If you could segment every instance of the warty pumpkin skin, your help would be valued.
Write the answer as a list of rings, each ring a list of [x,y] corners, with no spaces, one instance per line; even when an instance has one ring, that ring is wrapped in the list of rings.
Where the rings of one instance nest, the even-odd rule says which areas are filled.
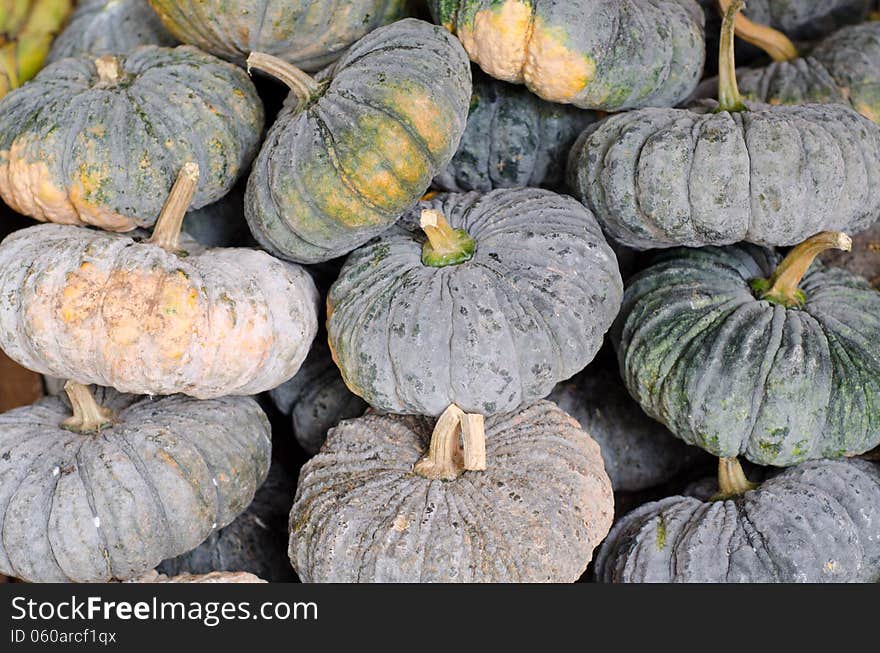
[[[251,57],[251,65],[281,76],[294,89],[265,140],[249,178],[246,199],[246,215],[253,234],[263,247],[277,256],[298,262],[315,263],[343,255],[390,227],[428,188],[432,178],[450,162],[465,129],[472,77],[466,55],[458,42],[443,29],[415,19],[406,19],[367,34],[316,82],[295,69],[259,55]]]
[[[620,306],[622,283],[615,258],[592,215],[571,198],[540,189],[501,189],[489,193],[443,194],[421,203],[392,229],[351,254],[327,299],[330,348],[348,386],[375,408],[393,413],[438,415],[453,403],[468,413],[491,414],[507,412],[550,393],[556,383],[572,376],[593,359]],[[450,263],[443,262],[440,247],[446,239],[451,245]],[[425,217],[443,219],[442,229],[427,227]]]
[[[474,87],[466,129],[455,155],[444,171],[434,178],[433,185],[439,189],[458,192],[476,190],[487,192],[494,189],[527,186],[559,187],[563,183],[566,155],[579,134],[598,117],[595,113],[568,106],[543,101],[526,89],[492,79],[476,69],[474,73]]]
[[[673,106],[688,97],[699,81],[705,60],[704,14],[695,0],[513,0],[430,0],[429,5],[435,20],[457,35],[473,61],[490,75],[504,81],[525,84],[528,89],[545,100],[591,109],[614,111],[647,106]]]
[[[157,14],[151,9],[147,0],[81,0],[64,29],[53,42],[48,61],[52,62],[62,58],[85,55],[124,54],[141,45],[174,46],[178,42],[163,26]]]
[[[742,456],[761,465],[787,466],[812,458],[827,458],[864,453],[880,443],[880,294],[863,279],[844,270],[816,264],[807,271],[811,259],[822,248],[816,247],[804,258],[802,248],[828,241],[823,234],[794,250],[784,261],[768,250],[746,245],[724,248],[682,249],[665,252],[628,286],[616,327],[621,373],[629,391],[647,413],[665,424],[677,436],[720,457]],[[791,283],[792,263],[806,276]]]
[[[348,389],[333,361],[325,339],[319,336],[314,342],[308,356],[300,369],[293,378],[269,392],[277,408],[292,419],[293,434],[299,445],[309,454],[316,454],[326,438],[327,432],[342,420],[361,416],[367,408],[367,404]]]
[[[155,395],[183,393],[200,398],[255,394],[275,387],[295,374],[305,357],[317,330],[317,292],[309,275],[298,266],[279,261],[264,252],[248,249],[202,249],[194,243],[178,243],[178,234],[188,198],[175,193],[184,186],[190,194],[198,181],[187,175],[188,166],[181,175],[151,240],[144,242],[135,237],[64,225],[40,225],[12,233],[0,246],[0,345],[13,360],[43,374],[114,387],[121,391]]]
[[[84,385],[67,384],[77,408],[72,419],[70,398],[58,395],[0,415],[0,572],[31,582],[103,582],[113,578],[128,579],[155,567],[162,559],[185,552],[234,519],[246,507],[268,472],[271,448],[270,424],[253,398],[231,397],[202,402],[178,395],[154,400],[97,388],[97,405]]]
[[[241,69],[187,46],[172,48],[144,46],[124,56],[81,57],[60,60],[46,67],[33,81],[0,101],[0,197],[16,211],[40,220],[69,224],[89,224],[113,231],[127,231],[154,224],[180,167],[188,161],[200,165],[201,179],[193,209],[212,203],[225,196],[256,154],[264,118],[262,104],[251,81]]]
[[[608,531],[613,513],[611,487],[596,443],[572,419],[550,402],[541,401],[517,412],[487,419],[485,433],[486,471],[463,471],[457,452],[444,460],[450,444],[458,451],[458,432],[437,448],[439,428],[432,419],[373,414],[344,422],[330,431],[322,451],[303,466],[290,519],[290,559],[303,582],[573,582],[584,572],[596,545]],[[423,464],[429,460],[445,470],[438,475],[435,466]]]
[[[181,40],[223,58],[242,64],[252,51],[263,52],[277,56],[307,71],[316,71],[337,59],[349,46],[366,34],[405,15],[405,0],[148,0],[169,30]]]
[[[646,109],[615,115],[587,128],[571,151],[568,172],[569,186],[577,197],[594,212],[608,234],[625,245],[638,249],[684,246],[726,245],[744,241],[765,245],[791,246],[824,229],[857,233],[872,224],[880,213],[880,128],[847,106],[831,104],[775,107],[744,104],[737,89],[732,57],[733,19],[731,15],[726,47],[721,48],[720,104],[694,110]]]
[[[875,464],[859,460],[843,461],[812,461],[787,469],[752,490],[747,489],[733,497],[707,501],[687,496],[675,496],[641,506],[618,521],[597,553],[595,574],[599,582],[632,583],[755,583],[880,582],[880,540],[877,536],[877,525],[880,521],[880,472]]]

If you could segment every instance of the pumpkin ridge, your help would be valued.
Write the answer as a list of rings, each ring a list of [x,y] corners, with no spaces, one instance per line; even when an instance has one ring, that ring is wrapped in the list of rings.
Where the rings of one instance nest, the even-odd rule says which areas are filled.
[[[98,514],[97,505],[89,471],[82,458],[82,450],[89,441],[84,439],[80,444],[74,457],[74,460],[76,464],[75,471],[83,487],[83,491],[88,507],[93,519],[100,520],[101,516]],[[111,576],[115,574],[114,566],[109,554],[110,546],[104,529],[96,527],[96,532],[100,541],[101,553],[108,575]],[[106,439],[106,435],[99,435],[99,437]]]

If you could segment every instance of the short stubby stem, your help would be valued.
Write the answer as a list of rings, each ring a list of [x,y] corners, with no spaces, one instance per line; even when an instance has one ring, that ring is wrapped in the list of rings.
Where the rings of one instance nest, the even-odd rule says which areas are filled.
[[[98,85],[106,87],[118,84],[125,76],[120,59],[116,56],[112,55],[105,55],[95,59],[94,63],[98,78]]]
[[[421,214],[420,226],[429,240],[423,245],[422,258],[422,263],[427,266],[434,267],[442,267],[464,263],[473,257],[475,250],[475,241],[465,230],[452,228],[441,212],[433,209],[424,209]]]
[[[718,478],[719,492],[715,499],[728,499],[737,497],[742,495],[749,491],[756,489],[758,485],[749,481],[746,477],[740,463],[736,457],[719,459]]]
[[[151,238],[147,241],[151,244],[159,246],[168,251],[175,252],[179,250],[179,242],[183,221],[187,211],[192,203],[198,184],[200,173],[198,164],[189,161],[182,168],[171,190],[158,219]]]
[[[72,407],[73,415],[65,420],[60,424],[61,428],[82,434],[97,433],[115,423],[114,415],[112,411],[99,405],[94,398],[89,387],[69,380],[64,387]]]
[[[486,469],[485,433],[483,415],[468,414],[452,403],[441,415],[435,424],[428,451],[412,468],[415,473],[432,480],[455,480],[465,471],[481,471]],[[460,435],[463,447],[459,444]]]
[[[247,59],[248,73],[253,69],[261,71],[277,79],[287,85],[291,92],[297,99],[298,107],[302,109],[309,105],[316,98],[320,95],[323,86],[309,75],[292,64],[280,58],[262,52],[252,52]]]
[[[799,57],[799,53],[793,42],[783,33],[768,26],[755,23],[739,12],[735,19],[735,33],[738,38],[764,50],[775,62],[790,61]],[[720,0],[719,5],[721,11],[726,13],[734,0]]]
[[[750,286],[758,298],[790,308],[802,308],[806,302],[806,294],[798,287],[817,256],[831,249],[850,251],[852,247],[852,239],[846,234],[839,232],[821,232],[793,248],[778,266],[769,279],[755,279],[750,282]]]

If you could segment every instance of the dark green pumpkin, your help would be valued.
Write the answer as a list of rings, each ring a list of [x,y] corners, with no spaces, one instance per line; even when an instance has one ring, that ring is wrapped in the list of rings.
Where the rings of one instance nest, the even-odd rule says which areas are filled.
[[[783,471],[754,489],[743,487],[731,497],[709,500],[679,495],[641,506],[617,522],[596,556],[596,577],[601,582],[630,583],[711,583],[880,582],[880,540],[877,536],[877,526],[880,521],[880,467],[867,461],[810,461]]]
[[[457,35],[473,61],[494,78],[513,83],[524,83],[529,90],[548,101],[570,104],[583,108],[613,111],[646,106],[672,106],[686,99],[696,86],[703,69],[705,50],[702,10],[694,0],[479,0],[430,0],[429,5],[435,20]]]
[[[566,155],[579,134],[597,118],[595,113],[542,100],[523,87],[497,81],[474,69],[474,86],[467,126],[456,154],[443,172],[434,179],[433,185],[439,189],[456,192],[473,190],[488,191],[493,189],[529,186],[559,187],[563,181]]]
[[[263,106],[249,77],[237,67],[187,46],[172,48],[143,46],[124,56],[80,57],[60,60],[44,69],[34,80],[0,100],[0,197],[16,211],[37,219],[70,224],[89,224],[118,232],[154,224],[180,170],[188,161],[198,164],[201,176],[192,207],[200,208],[223,198],[247,169],[257,150],[264,120]]]
[[[471,75],[467,57],[460,44],[443,29],[415,19],[406,19],[375,31],[360,40],[317,81],[278,61],[264,58],[256,67],[272,67],[271,74],[282,75],[293,91],[267,137],[249,179],[246,197],[246,216],[255,238],[272,254],[293,261],[312,263],[340,257],[391,226],[428,188],[432,178],[449,163],[464,131],[471,90]]]
[[[67,57],[85,55],[124,54],[141,45],[173,46],[178,41],[164,28],[159,18],[149,5],[148,0],[82,0],[77,5],[65,28],[54,41],[48,59],[48,63]]]
[[[453,403],[468,413],[491,414],[507,412],[550,393],[556,383],[572,376],[593,359],[619,307],[622,284],[615,257],[591,214],[571,198],[540,189],[501,189],[489,193],[443,194],[422,203],[384,234],[351,254],[328,297],[328,331],[331,348],[348,386],[375,408],[388,412],[438,415]],[[451,246],[445,250],[419,228],[424,213],[444,216],[449,223],[442,230]]]
[[[405,0],[148,0],[169,30],[181,40],[223,58],[243,64],[251,52],[263,52],[277,56],[306,71],[316,71],[338,58],[350,45],[369,32],[405,15]]]
[[[664,423],[677,436],[722,458],[741,455],[758,464],[786,466],[808,459],[847,456],[865,452],[880,443],[880,293],[870,287],[866,280],[841,269],[814,264],[799,283],[790,273],[812,259],[803,255],[810,243],[794,250],[781,265],[779,255],[753,246],[674,250],[659,256],[654,264],[630,282],[616,327],[621,373],[630,392],[648,414]],[[822,235],[811,241],[813,245],[830,242]]]

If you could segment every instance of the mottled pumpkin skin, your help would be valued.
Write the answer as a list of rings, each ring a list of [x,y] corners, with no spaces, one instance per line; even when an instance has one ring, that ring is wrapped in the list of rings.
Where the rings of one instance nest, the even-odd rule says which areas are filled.
[[[252,398],[232,397],[200,402],[180,395],[153,400],[97,389],[96,400],[116,413],[117,423],[98,434],[76,434],[58,426],[72,412],[66,397],[52,396],[0,416],[0,572],[31,582],[104,582],[112,578],[129,579],[155,567],[161,560],[187,551],[233,519],[247,507],[268,472],[271,449],[270,424]]]
[[[148,0],[169,30],[181,40],[220,57],[243,64],[250,52],[261,52],[280,57],[306,71],[315,71],[336,60],[352,43],[380,26],[393,22],[405,14],[405,0]]]
[[[193,550],[177,557],[163,561],[156,570],[171,577],[185,574],[206,574],[214,572],[247,572],[271,582],[288,582],[295,578],[287,556],[288,533],[287,524],[294,493],[294,477],[278,463],[273,462],[265,482],[260,486],[248,508],[227,526],[213,531],[205,541]]]
[[[549,394],[556,383],[572,376],[592,361],[621,304],[622,284],[616,260],[592,215],[573,199],[540,189],[501,189],[485,195],[474,193],[441,195],[416,207],[395,227],[351,255],[328,296],[328,332],[331,349],[348,386],[375,408],[393,413],[438,415],[453,402],[466,412],[488,415],[509,411]],[[421,209],[439,209],[453,228],[466,230],[477,243],[473,259],[444,269],[422,265],[421,256],[425,237],[418,225]]]
[[[144,46],[121,58],[124,74],[117,83],[100,82],[93,59],[86,56],[60,60],[45,68],[32,82],[0,100],[0,196],[14,210],[39,220],[70,224],[89,224],[113,231],[129,231],[139,226],[150,226],[156,221],[173,182],[186,162],[198,163],[201,175],[192,207],[200,208],[225,196],[256,155],[264,119],[262,104],[250,79],[243,70],[188,46],[173,48]]]
[[[871,228],[853,237],[852,252],[827,252],[822,255],[822,260],[828,265],[845,269],[868,280],[874,288],[880,290],[880,221]]]
[[[456,154],[443,172],[434,179],[433,186],[443,190],[458,192],[477,190],[486,192],[494,189],[530,186],[558,187],[563,183],[567,153],[580,133],[597,118],[595,113],[564,105],[543,101],[523,87],[502,83],[474,69],[474,87],[466,129]]]
[[[755,298],[748,281],[769,278],[780,259],[776,254],[753,246],[736,246],[727,248],[683,249],[665,253],[629,284],[617,325],[621,372],[628,389],[648,414],[662,422],[677,436],[720,457],[744,456],[757,464],[783,466],[814,458],[861,454],[880,443],[880,304],[880,294],[863,279],[841,269],[814,264],[800,285],[807,299],[804,309],[791,309]]]
[[[176,39],[165,29],[156,13],[151,9],[147,0],[82,0],[78,4],[66,27],[53,42],[48,61],[52,62],[63,58],[84,55],[122,54],[142,45],[173,46],[177,44]]]
[[[753,105],[750,111],[732,113],[709,110],[645,109],[612,116],[587,128],[573,148],[569,160],[568,178],[571,189],[595,214],[609,234],[624,245],[638,249],[684,246],[726,245],[743,241],[765,245],[786,246],[796,244],[823,230],[857,233],[872,224],[880,213],[880,127],[844,105],[773,106]]]
[[[433,426],[433,419],[372,414],[343,422],[331,431],[321,452],[302,467],[290,521],[290,560],[303,582],[573,582],[584,572],[595,546],[609,530],[613,511],[611,487],[596,443],[553,403],[542,401],[518,412],[485,420],[487,472],[466,472],[454,481],[429,480],[411,472],[427,449]]]
[[[304,110],[297,110],[298,102],[292,95],[270,130],[249,179],[246,198],[246,216],[254,236],[263,247],[280,258],[312,264],[343,255],[390,227],[428,188],[432,178],[450,162],[465,129],[471,90],[471,72],[466,55],[459,43],[443,29],[415,19],[407,19],[376,30],[358,42],[324,76],[325,90]]]
[[[306,271],[253,249],[191,250],[186,257],[124,235],[62,225],[41,225],[13,233],[0,246],[0,345],[9,356],[28,368],[52,376],[113,387],[121,391],[155,395],[183,393],[200,398],[253,394],[271,389],[295,374],[305,357],[317,330],[317,290]]]
[[[367,408],[367,404],[347,388],[332,358],[325,338],[318,337],[301,368],[293,378],[269,392],[271,398],[280,411],[292,419],[293,433],[299,445],[309,454],[316,454],[326,438],[328,430],[343,420],[360,416]]]
[[[435,20],[457,35],[473,61],[491,76],[504,81],[525,84],[529,90],[545,100],[586,108],[613,111],[649,106],[674,106],[689,96],[701,77],[705,57],[704,14],[695,0],[433,0],[429,4]]]
[[[657,486],[670,480],[688,464],[693,462],[699,450],[688,446],[673,436],[663,425],[647,416],[629,395],[616,369],[610,369],[595,363],[572,379],[557,386],[548,398],[579,422],[582,428],[599,444],[606,469],[615,492],[636,492]]]
[[[776,62],[763,68],[740,71],[738,75],[741,92],[750,99],[773,104],[837,103],[850,104],[855,110],[876,123],[880,121],[880,22],[875,21],[842,29],[820,43],[805,57],[786,62]]]
[[[811,461],[783,471],[754,490],[732,500],[708,501],[678,495],[642,506],[618,521],[597,554],[596,575],[600,582],[635,583],[759,583],[880,582],[880,540],[877,536],[877,525],[880,521],[880,469],[868,461]]]

